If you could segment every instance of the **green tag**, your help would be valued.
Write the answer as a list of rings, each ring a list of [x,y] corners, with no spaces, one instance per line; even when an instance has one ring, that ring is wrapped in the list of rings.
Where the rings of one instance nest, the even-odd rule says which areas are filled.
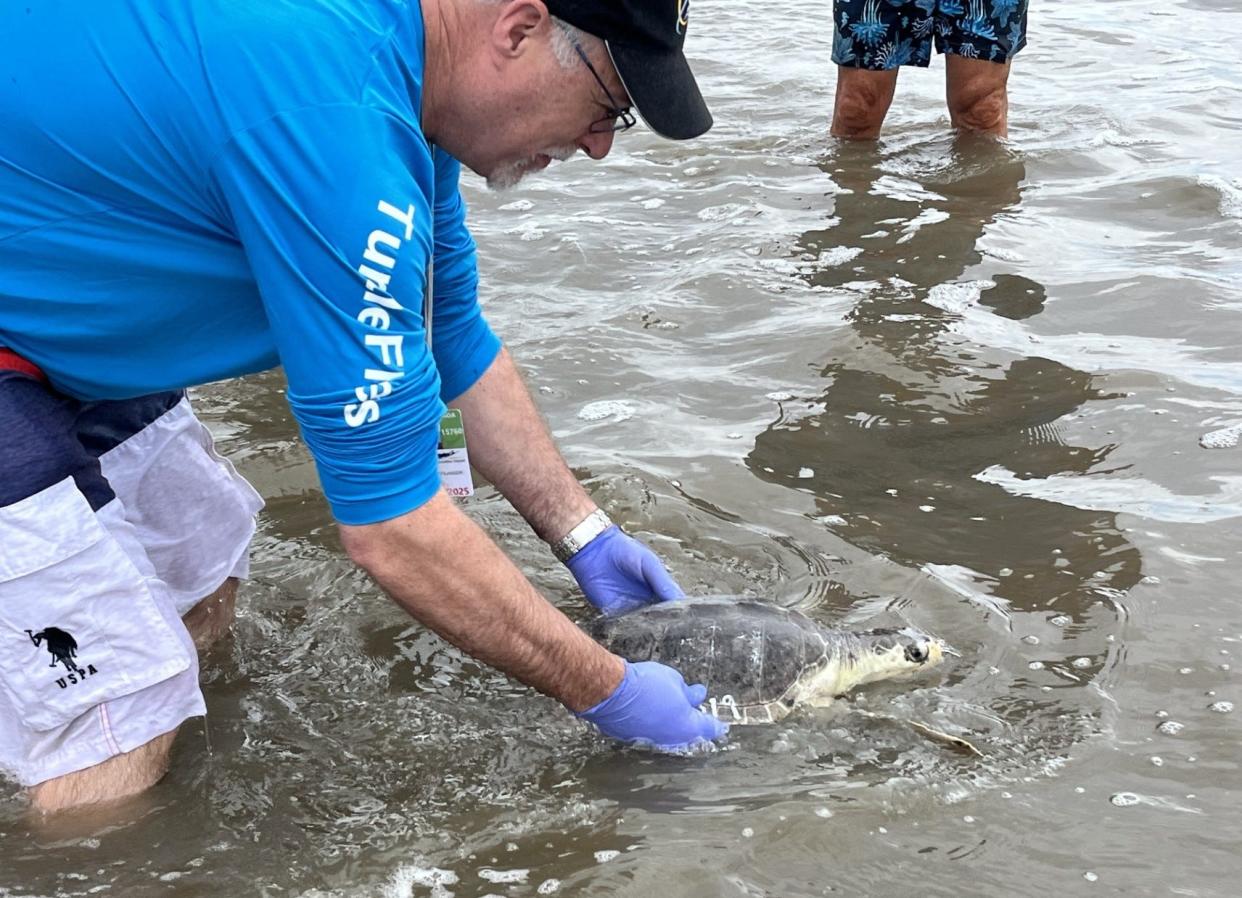
[[[466,449],[465,433],[460,410],[456,409],[448,409],[440,422],[440,432],[439,449]]]

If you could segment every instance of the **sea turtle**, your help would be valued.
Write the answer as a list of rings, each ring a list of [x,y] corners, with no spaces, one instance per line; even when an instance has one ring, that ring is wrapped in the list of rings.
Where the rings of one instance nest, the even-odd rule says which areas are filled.
[[[773,723],[785,717],[797,705],[823,706],[855,686],[934,666],[940,662],[946,647],[940,640],[910,628],[849,631],[825,627],[800,612],[760,601],[722,596],[653,604],[626,615],[593,619],[587,626],[588,632],[605,647],[631,661],[655,660],[677,668],[689,683],[706,684],[709,698],[703,709],[732,724]]]

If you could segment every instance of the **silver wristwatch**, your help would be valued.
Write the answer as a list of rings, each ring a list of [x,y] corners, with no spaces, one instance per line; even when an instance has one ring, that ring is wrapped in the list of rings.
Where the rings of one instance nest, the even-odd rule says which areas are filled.
[[[569,531],[565,536],[551,543],[551,549],[556,558],[563,563],[567,562],[570,558],[582,549],[593,539],[602,533],[614,523],[603,510],[597,509]]]

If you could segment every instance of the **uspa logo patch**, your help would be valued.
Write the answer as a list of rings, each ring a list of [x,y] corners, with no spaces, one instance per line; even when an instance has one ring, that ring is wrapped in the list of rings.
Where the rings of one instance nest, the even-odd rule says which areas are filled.
[[[54,668],[60,663],[66,668],[66,676],[56,678],[56,683],[62,690],[83,681],[98,672],[94,665],[88,663],[85,668],[79,666],[76,661],[78,646],[76,639],[68,631],[55,627],[47,627],[37,632],[25,631],[35,646],[45,646],[52,657],[50,667]]]

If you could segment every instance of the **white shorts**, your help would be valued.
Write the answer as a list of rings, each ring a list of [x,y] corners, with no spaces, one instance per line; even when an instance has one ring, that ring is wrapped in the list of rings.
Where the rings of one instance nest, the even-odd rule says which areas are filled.
[[[90,473],[66,465],[67,475],[13,502],[14,489],[0,505],[0,767],[26,786],[88,767],[140,746],[206,710],[199,687],[197,654],[180,616],[229,578],[248,575],[248,547],[263,500],[215,449],[209,433],[193,414],[187,400],[173,398],[107,450],[90,454],[92,435],[80,436]],[[18,408],[41,429],[29,441],[0,438],[0,475],[10,481],[42,463],[23,460],[5,468],[4,459],[20,458],[23,446],[34,445],[41,460],[72,438],[73,408],[87,408],[50,392],[47,414],[25,411],[41,402],[31,383],[22,382]],[[42,449],[47,432],[54,433],[53,450]],[[0,381],[0,393],[14,384]]]

